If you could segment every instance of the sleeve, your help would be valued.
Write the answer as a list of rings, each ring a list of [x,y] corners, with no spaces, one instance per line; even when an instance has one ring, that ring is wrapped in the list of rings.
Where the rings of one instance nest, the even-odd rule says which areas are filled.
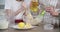
[[[11,9],[11,0],[5,0],[5,8],[3,9]]]
[[[55,8],[58,2],[58,0],[52,0],[48,2],[50,2],[50,5],[54,6]]]
[[[56,7],[58,0],[39,0],[39,2],[41,2],[45,5],[51,5]]]

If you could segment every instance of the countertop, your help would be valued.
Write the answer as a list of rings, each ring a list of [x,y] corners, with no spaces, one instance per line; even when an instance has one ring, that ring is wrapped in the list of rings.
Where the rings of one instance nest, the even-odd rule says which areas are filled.
[[[0,30],[0,32],[59,32],[60,28],[58,28],[51,30],[45,30],[44,31],[43,26],[39,26],[37,27],[32,29],[26,30],[19,30],[10,28],[5,30]]]

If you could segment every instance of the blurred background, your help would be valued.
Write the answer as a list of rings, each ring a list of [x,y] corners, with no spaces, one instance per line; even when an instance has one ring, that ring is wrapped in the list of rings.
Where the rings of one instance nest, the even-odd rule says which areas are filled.
[[[0,0],[0,12],[2,12],[4,11],[5,1],[6,0]],[[60,0],[58,0],[58,2],[56,8],[60,9]],[[3,14],[4,14],[5,13],[3,13]],[[47,16],[47,15],[46,14],[46,16]]]
[[[0,0],[0,10],[5,8],[4,7],[5,0]],[[60,0],[58,2],[57,8],[60,8]]]
[[[0,0],[0,9],[4,9],[4,6],[5,0]]]

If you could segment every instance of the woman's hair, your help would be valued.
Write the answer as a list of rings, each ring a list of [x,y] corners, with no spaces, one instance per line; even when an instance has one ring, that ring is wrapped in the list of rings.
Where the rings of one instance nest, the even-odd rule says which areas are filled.
[[[25,1],[23,0],[15,0],[18,1]]]

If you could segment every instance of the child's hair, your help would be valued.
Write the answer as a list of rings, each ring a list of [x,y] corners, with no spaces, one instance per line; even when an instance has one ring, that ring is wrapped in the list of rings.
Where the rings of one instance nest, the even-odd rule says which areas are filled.
[[[18,1],[25,1],[23,0],[15,0]]]

